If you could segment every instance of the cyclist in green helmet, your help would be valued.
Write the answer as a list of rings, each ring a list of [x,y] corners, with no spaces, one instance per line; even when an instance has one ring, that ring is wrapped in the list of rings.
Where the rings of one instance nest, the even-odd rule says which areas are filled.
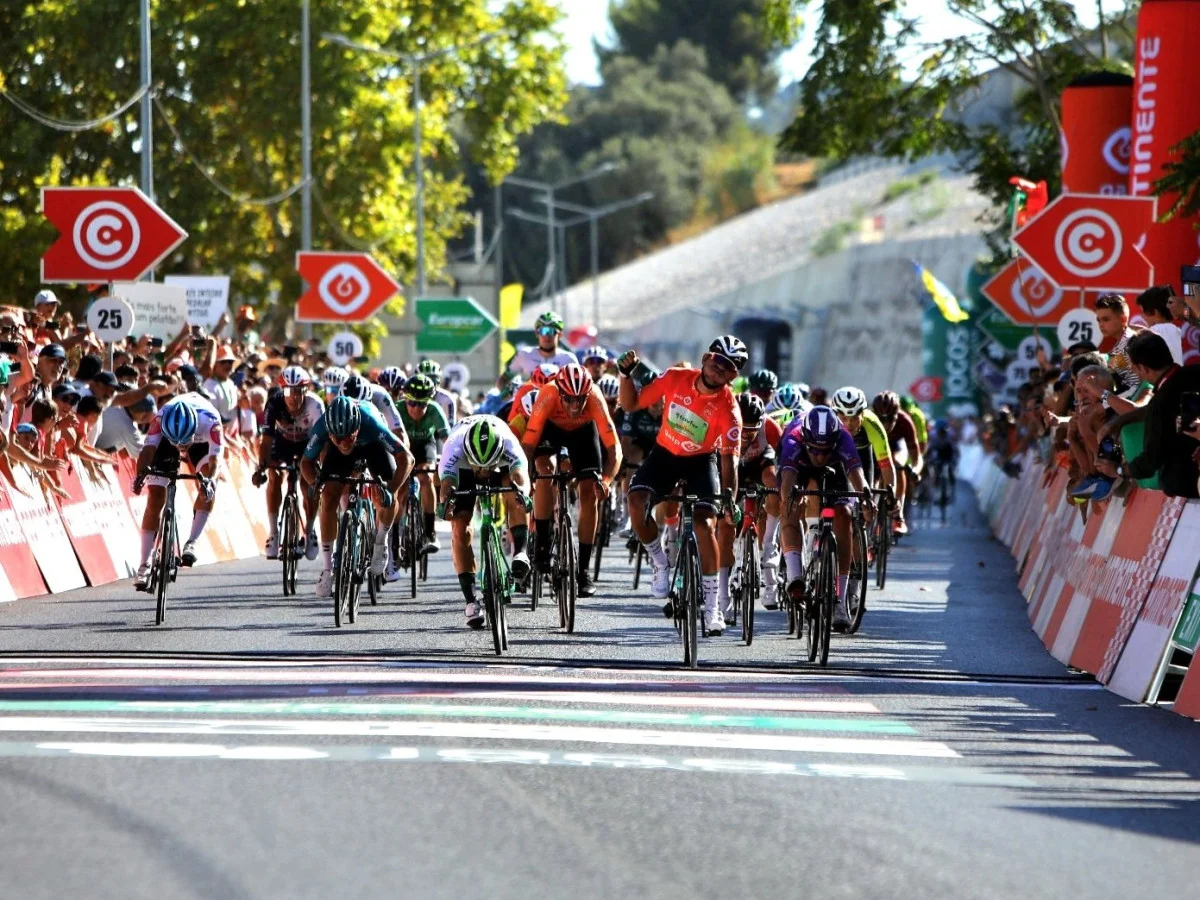
[[[575,354],[560,346],[560,340],[565,324],[559,314],[548,311],[538,317],[534,329],[537,336],[537,347],[520,349],[508,364],[508,369],[527,380],[532,376],[534,370],[543,363],[551,363],[560,367],[579,362]]]
[[[433,479],[438,459],[440,443],[446,440],[450,431],[450,426],[442,409],[434,400],[435,385],[431,379],[421,373],[408,378],[403,390],[399,415],[408,438],[415,462],[415,477],[419,480],[422,509],[424,514],[426,543],[418,552],[427,553],[437,552],[440,548],[435,532],[435,497]]]

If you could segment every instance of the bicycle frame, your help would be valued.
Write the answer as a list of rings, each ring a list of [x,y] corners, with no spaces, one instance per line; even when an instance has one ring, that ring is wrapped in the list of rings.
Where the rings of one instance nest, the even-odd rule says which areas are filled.
[[[378,480],[372,475],[362,475],[362,467],[357,467],[351,476],[331,475],[323,478],[321,482],[335,482],[348,485],[350,489],[345,508],[340,517],[335,551],[333,596],[335,625],[341,627],[343,612],[351,625],[356,622],[361,585],[366,579],[372,605],[377,603],[377,586],[373,577],[368,577],[367,572],[371,559],[375,526],[375,514],[374,505],[367,496],[365,487],[378,486]]]
[[[476,564],[478,569],[481,563],[483,574],[481,585],[486,613],[491,627],[495,654],[502,655],[508,648],[508,636],[506,608],[512,601],[515,590],[515,583],[508,560],[500,546],[502,515],[500,495],[519,492],[517,487],[509,485],[501,487],[479,486],[466,491],[455,491],[453,496],[478,502],[481,514],[480,535],[480,557]]]
[[[178,480],[193,480],[200,484],[208,480],[200,474],[182,474],[178,472],[151,468],[145,472],[146,477],[161,477],[167,479],[166,494],[160,514],[155,545],[150,564],[150,579],[145,590],[156,595],[156,612],[155,625],[161,625],[165,620],[167,585],[176,581],[180,564],[180,545],[175,514],[176,485]]]

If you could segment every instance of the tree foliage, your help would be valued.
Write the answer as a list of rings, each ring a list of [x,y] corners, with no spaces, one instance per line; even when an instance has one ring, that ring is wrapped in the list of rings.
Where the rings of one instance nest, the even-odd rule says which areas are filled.
[[[1166,195],[1172,198],[1171,206],[1163,214],[1164,220],[1178,216],[1191,217],[1200,214],[1200,130],[1170,149],[1174,158],[1164,165],[1165,175],[1154,184],[1155,195],[1160,196]]]
[[[501,7],[483,0],[313,0],[312,9],[314,248],[370,248],[404,282],[416,267],[411,72],[386,57],[349,50],[318,38],[326,31],[407,54],[457,46],[464,49],[427,64],[422,77],[428,265],[435,272],[449,240],[465,226],[462,160],[470,156],[494,182],[517,165],[519,139],[542,122],[556,119],[566,99],[562,41],[549,31],[560,15],[548,0],[510,0]],[[156,201],[191,234],[163,271],[230,273],[235,293],[251,301],[280,296],[279,315],[285,317],[299,289],[293,258],[300,245],[300,195],[270,206],[244,202],[283,191],[301,180],[299,4],[265,0],[158,0],[153,4],[154,164]],[[113,110],[139,88],[138,5],[116,0],[39,0],[0,5],[0,82],[19,99],[57,119],[86,119]],[[46,127],[0,100],[0,289],[8,300],[27,300],[37,288],[38,259],[55,234],[39,213],[41,185],[138,183],[137,106],[102,128],[73,134]],[[199,169],[221,182],[236,198],[217,190]]]
[[[708,74],[739,100],[745,100],[753,94],[764,100],[774,93],[778,80],[775,62],[781,50],[793,43],[797,35],[795,15],[780,17],[775,5],[779,0],[707,0],[701,3],[690,0],[612,0],[609,5],[610,23],[616,40],[611,47],[597,45],[596,50],[602,63],[619,56],[630,56],[645,62],[651,62],[660,47],[670,47],[682,40],[704,50],[708,63]]]

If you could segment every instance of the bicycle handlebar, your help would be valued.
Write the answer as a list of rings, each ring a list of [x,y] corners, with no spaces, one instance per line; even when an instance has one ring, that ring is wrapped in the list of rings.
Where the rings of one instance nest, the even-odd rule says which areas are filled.
[[[167,478],[171,480],[191,480],[199,482],[212,481],[213,479],[198,473],[194,474],[181,473],[164,470],[151,467],[139,474],[145,477],[160,477]]]
[[[586,478],[591,478],[598,481],[602,480],[602,475],[599,469],[590,468],[579,472],[559,472],[547,474],[542,474],[534,473],[532,479],[534,481],[544,480],[556,483],[567,483],[574,480]]]
[[[523,493],[520,488],[514,485],[496,487],[480,485],[473,488],[465,490],[456,490],[450,493],[453,498],[472,499],[487,496],[494,496],[507,493]]]

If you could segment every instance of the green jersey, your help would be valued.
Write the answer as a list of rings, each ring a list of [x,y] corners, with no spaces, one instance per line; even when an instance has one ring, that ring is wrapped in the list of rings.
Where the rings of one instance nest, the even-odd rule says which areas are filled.
[[[399,406],[399,415],[410,442],[426,442],[434,440],[445,440],[449,433],[449,424],[444,411],[436,401],[431,401],[426,404],[424,415],[418,420],[412,416],[406,403]]]

